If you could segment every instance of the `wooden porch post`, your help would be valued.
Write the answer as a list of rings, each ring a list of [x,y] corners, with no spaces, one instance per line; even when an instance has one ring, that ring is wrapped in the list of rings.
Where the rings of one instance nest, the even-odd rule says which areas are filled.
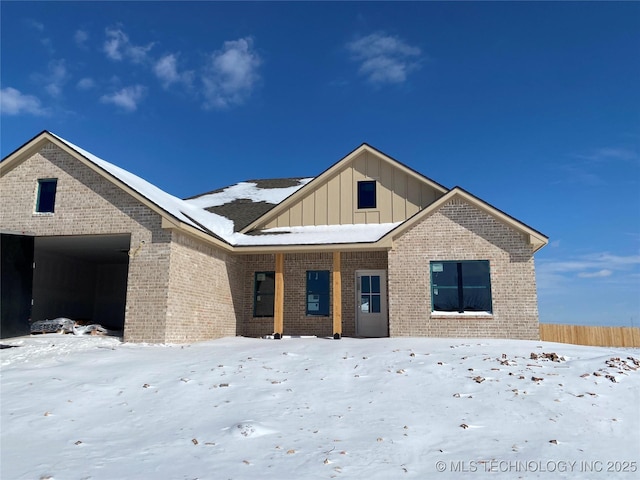
[[[274,307],[274,338],[278,339],[282,338],[283,332],[284,302],[284,280],[283,276],[284,272],[284,253],[277,253],[275,256],[275,284]]]
[[[341,252],[337,251],[333,253],[333,325],[334,339],[340,339],[342,334],[342,308],[341,285]]]

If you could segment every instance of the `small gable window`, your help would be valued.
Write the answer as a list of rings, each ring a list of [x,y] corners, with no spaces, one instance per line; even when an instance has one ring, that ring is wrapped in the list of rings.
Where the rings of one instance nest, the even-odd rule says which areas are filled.
[[[56,191],[57,187],[57,179],[38,179],[38,188],[36,206],[36,213],[54,213]]]
[[[358,209],[363,209],[376,208],[376,181],[358,181],[358,197],[357,201],[358,205]]]
[[[327,270],[322,270],[320,271],[307,271],[307,303],[306,314],[310,316],[329,316],[329,308],[330,272]]]
[[[273,271],[268,271],[264,272],[255,272],[254,293],[254,317],[273,317],[274,315],[275,274]]]
[[[478,261],[434,261],[430,262],[432,311],[437,312],[479,312],[492,313],[492,306],[490,276],[490,261],[480,260]]]

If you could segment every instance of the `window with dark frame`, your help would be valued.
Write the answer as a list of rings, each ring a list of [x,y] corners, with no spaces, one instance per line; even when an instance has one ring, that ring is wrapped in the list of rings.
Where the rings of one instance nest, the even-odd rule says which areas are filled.
[[[330,270],[320,270],[318,271],[307,271],[306,300],[306,316],[329,316]]]
[[[430,261],[432,312],[483,312],[492,313],[492,306],[489,261],[483,260],[474,261]]]
[[[55,200],[57,185],[57,179],[38,179],[38,188],[36,204],[36,213],[54,213],[55,205]]]
[[[376,208],[377,203],[376,200],[376,181],[358,181],[358,197],[357,199],[358,209],[363,209]]]
[[[274,315],[275,278],[275,271],[263,271],[261,272],[255,272],[254,279],[254,308],[253,317],[273,317]]]

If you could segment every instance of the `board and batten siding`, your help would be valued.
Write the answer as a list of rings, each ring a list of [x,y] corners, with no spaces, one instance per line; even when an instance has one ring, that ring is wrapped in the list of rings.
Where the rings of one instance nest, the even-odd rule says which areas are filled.
[[[420,179],[417,175],[413,175],[370,152],[364,151],[323,183],[308,192],[302,199],[285,210],[280,215],[258,228],[324,225],[392,223],[404,221],[440,197],[441,193]],[[357,183],[365,180],[377,180],[377,209],[357,209]]]

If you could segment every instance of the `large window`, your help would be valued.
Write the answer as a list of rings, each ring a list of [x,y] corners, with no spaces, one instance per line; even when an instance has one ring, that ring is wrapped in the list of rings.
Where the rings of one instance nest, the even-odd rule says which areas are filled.
[[[273,271],[268,271],[264,272],[255,272],[254,291],[254,317],[273,317],[274,315],[275,274]]]
[[[38,190],[36,204],[36,212],[41,213],[54,213],[55,199],[57,184],[57,179],[40,179],[38,182]]]
[[[376,181],[358,181],[358,197],[357,201],[358,205],[358,209],[376,208]]]
[[[432,311],[449,312],[485,312],[492,313],[489,261],[434,261],[430,262]]]
[[[306,315],[329,316],[329,308],[330,272],[327,270],[323,270],[319,271],[307,271],[307,289],[306,287],[307,300]]]

